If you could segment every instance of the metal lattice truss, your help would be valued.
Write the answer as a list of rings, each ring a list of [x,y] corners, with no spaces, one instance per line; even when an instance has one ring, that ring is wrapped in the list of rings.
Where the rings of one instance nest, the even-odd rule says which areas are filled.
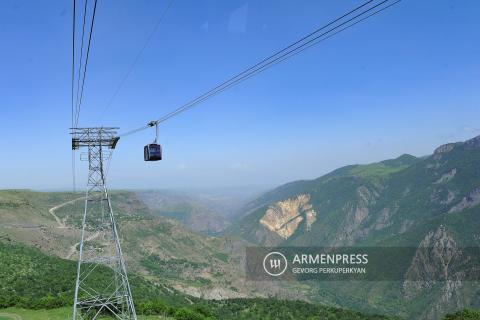
[[[100,127],[98,128],[72,128],[72,149],[75,150],[79,149],[81,147],[88,147],[92,145],[97,145],[102,147],[106,149],[115,149],[117,143],[120,138],[118,137],[117,132],[118,127]]]
[[[86,147],[88,151],[86,158],[89,168],[81,237],[78,256],[78,263],[73,312],[73,320],[100,319],[108,315],[115,319],[137,319],[130,288],[113,212],[105,181],[105,163],[111,158],[111,149],[114,149],[118,139],[116,135],[116,128],[76,128],[72,129],[72,149]]]

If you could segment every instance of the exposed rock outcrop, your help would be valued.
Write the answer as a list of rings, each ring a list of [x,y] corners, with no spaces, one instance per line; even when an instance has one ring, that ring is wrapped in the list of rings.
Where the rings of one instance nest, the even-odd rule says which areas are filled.
[[[435,232],[429,231],[419,245],[411,265],[406,274],[406,279],[420,280],[428,282],[438,280],[448,279],[449,266],[454,258],[457,258],[462,254],[452,236],[447,233],[444,227],[440,226]]]
[[[414,224],[414,221],[413,221],[409,219],[405,219],[402,223],[399,230],[399,234],[402,234],[409,230]]]
[[[175,289],[194,297],[201,298],[209,300],[219,300],[237,298],[244,298],[248,296],[244,294],[230,289],[221,287],[207,288],[202,288],[189,286],[179,285],[174,285]]]
[[[357,239],[368,234],[371,228],[369,227],[362,227],[362,224],[369,218],[370,212],[369,206],[374,205],[379,195],[376,190],[367,188],[366,186],[357,187],[357,199],[356,203],[348,202],[344,205],[343,210],[346,214],[344,221],[343,221],[339,231],[332,242],[331,246],[350,245]],[[388,223],[380,218],[377,222],[379,227]],[[384,212],[384,215],[390,213],[387,207],[388,212]]]
[[[449,144],[445,144],[438,147],[434,150],[434,154],[436,155],[444,153],[447,153],[451,151],[457,144],[458,143],[447,143]]]
[[[388,207],[383,209],[382,210],[373,227],[376,230],[380,230],[391,224],[390,218],[392,214],[392,211]]]
[[[465,197],[463,197],[461,201],[450,209],[448,213],[456,213],[475,206],[480,204],[480,187],[478,187],[473,190]]]
[[[422,317],[425,319],[436,319],[447,310],[451,308],[459,308],[463,307],[460,297],[461,295],[460,290],[463,285],[464,273],[458,270],[460,265],[466,262],[467,258],[463,257],[463,254],[453,237],[447,232],[442,225],[435,231],[430,231],[421,242],[417,250],[410,266],[405,276],[405,280],[403,284],[404,296],[407,300],[412,300],[419,296],[426,293],[431,294],[431,288],[441,286],[435,297],[436,302],[430,308],[426,309]]]
[[[435,183],[435,184],[439,184],[447,182],[454,178],[457,172],[457,170],[458,169],[454,168],[453,169],[446,173],[441,176]]]
[[[305,221],[306,231],[310,231],[312,225],[316,220],[316,212],[312,209],[312,205],[310,203],[310,196],[306,194],[299,194],[297,197],[278,202],[269,206],[264,215],[259,222],[269,230],[274,232],[284,239],[288,239],[299,227],[302,222]]]

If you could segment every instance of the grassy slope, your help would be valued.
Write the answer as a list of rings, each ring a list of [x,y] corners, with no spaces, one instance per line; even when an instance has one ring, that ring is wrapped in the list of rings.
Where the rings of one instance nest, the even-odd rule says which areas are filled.
[[[29,245],[39,248],[48,254],[65,255],[69,247],[75,243],[74,233],[67,229],[57,229],[57,224],[53,217],[49,214],[48,210],[52,207],[61,203],[74,199],[74,195],[70,193],[61,193],[51,192],[45,193],[26,190],[2,190],[0,193],[0,237],[8,237]]]

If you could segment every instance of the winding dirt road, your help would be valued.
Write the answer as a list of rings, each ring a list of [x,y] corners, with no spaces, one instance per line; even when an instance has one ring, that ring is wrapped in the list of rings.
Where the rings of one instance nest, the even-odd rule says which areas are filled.
[[[77,249],[77,246],[81,243],[79,242],[78,242],[71,246],[69,252],[65,258],[65,259],[69,259],[76,253]],[[90,241],[96,239],[100,234],[100,232],[95,232],[95,233],[85,238],[85,241]]]
[[[83,197],[79,197],[81,198],[74,199],[63,203],[53,207],[49,209],[49,213],[54,217],[57,223],[57,228],[62,229],[68,228],[68,227],[62,219],[61,219],[56,215],[55,211],[65,206],[73,203],[80,200],[84,200],[85,198]],[[71,259],[72,256],[76,253],[77,249],[77,246],[81,243],[79,242],[78,242],[71,246],[70,246],[69,250],[66,256],[65,255],[65,259]],[[90,241],[96,239],[100,234],[99,232],[95,232],[85,238],[85,241]]]
[[[67,227],[63,221],[55,214],[55,211],[65,206],[73,203],[79,200],[86,199],[83,197],[75,199],[74,199],[61,204],[53,207],[49,209],[49,213],[54,217],[58,225],[58,228],[67,228]]]

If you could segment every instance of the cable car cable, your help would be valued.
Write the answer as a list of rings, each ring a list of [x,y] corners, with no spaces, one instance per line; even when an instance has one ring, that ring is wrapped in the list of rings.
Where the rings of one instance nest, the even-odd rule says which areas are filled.
[[[137,54],[125,75],[121,80],[115,90],[113,94],[104,108],[100,116],[100,120],[102,119],[106,111],[110,108],[118,94],[122,90],[123,86],[127,79],[130,75],[139,61],[144,51],[149,44],[157,30],[162,22],[175,1],[176,0],[170,0],[167,6],[162,13],[156,23],[139,52]]]
[[[218,94],[239,83],[244,81],[269,68],[295,55],[300,53],[309,48],[332,37],[341,32],[367,19],[372,16],[381,12],[401,1],[402,0],[398,0],[393,3],[385,7],[374,12],[363,18],[352,23],[321,39],[317,39],[322,36],[313,39],[300,47],[285,54],[271,62],[238,79],[208,96],[204,97],[199,100],[195,101],[195,105],[202,102],[213,96]],[[168,114],[162,118],[156,121],[152,121],[148,124],[147,124],[146,128],[151,127],[157,122],[161,122],[165,121],[179,113],[188,110],[187,109],[183,110],[179,110],[174,114]],[[188,109],[194,106],[194,105],[190,105]],[[311,43],[309,42],[314,41]]]
[[[78,123],[79,111],[79,104],[78,106],[79,97],[80,79],[83,60],[84,34],[85,32],[86,16],[88,0],[85,0],[83,15],[82,34],[81,38],[80,53],[78,72],[77,81],[75,109],[75,114],[74,125],[71,127],[77,127]]]
[[[74,110],[74,88],[75,66],[75,38],[76,16],[76,0],[73,0],[73,11],[72,38],[72,58],[71,79],[71,124],[73,128],[73,126],[75,117]]]
[[[399,0],[374,12],[371,14],[329,35],[327,35],[333,31],[347,24],[386,3],[391,0],[385,0],[369,8],[323,33],[315,37],[295,48],[283,53],[285,51],[306,39],[316,32],[312,32],[309,36],[304,37],[293,44],[286,47],[268,58],[264,59],[260,62],[226,81],[173,111],[154,121],[150,122],[146,125],[120,135],[121,137],[133,134],[151,127],[154,125],[165,121],[173,117],[182,112],[187,110],[217,94],[224,91],[237,84],[265,70],[271,66],[299,53],[305,49],[331,37],[372,16],[384,10],[401,1]],[[367,2],[329,23],[325,26],[316,30],[322,30],[354,12],[373,1],[367,1]],[[276,57],[274,60],[268,61],[271,57]],[[319,39],[326,35],[325,39]],[[266,60],[268,62],[262,65]],[[279,57],[279,53],[282,53]]]
[[[81,92],[79,103],[79,112],[81,107],[83,96],[85,81],[88,64],[89,59],[89,55],[93,30],[96,13],[97,4],[97,0],[95,0],[94,5],[92,19],[90,27],[89,38],[87,49],[87,52],[86,59],[84,67],[82,83]],[[77,125],[78,123],[78,119],[79,113],[77,115]]]
[[[275,63],[276,64],[281,62],[305,50],[314,46],[320,42],[321,42],[328,39],[345,30],[352,27],[357,24],[371,17],[372,16],[377,14],[402,1],[403,0],[396,0],[396,1],[386,6],[381,9],[374,12],[361,19],[356,21],[348,26],[344,27],[332,34],[331,34],[324,38],[311,43],[307,46],[302,48],[297,52],[291,55],[285,57]]]
[[[187,110],[211,97],[256,74],[264,70],[271,65],[276,64],[278,60],[284,61],[286,55],[294,56],[297,53],[291,53],[307,45],[313,41],[346,24],[379,6],[389,1],[390,0],[385,0],[373,7],[344,22],[337,26],[294,49],[271,61],[264,65],[259,67],[243,76],[239,78],[237,77],[231,78],[236,80],[229,82],[228,80],[220,85],[191,101],[179,108],[171,112],[155,121],[152,121],[146,125],[121,135],[124,136],[132,134],[146,129],[153,126],[155,122],[159,123],[165,121],[174,116],[182,112]],[[391,6],[388,6],[374,13],[376,14]],[[348,28],[343,28],[342,31],[346,29]],[[245,73],[243,71],[240,75]],[[361,19],[362,21],[366,19]],[[315,44],[319,42],[318,40]],[[330,36],[325,37],[329,38]],[[297,52],[304,51],[302,50]],[[355,23],[351,25],[357,24]]]
[[[293,43],[269,56],[252,66],[238,74],[230,78],[219,85],[208,91],[202,95],[186,104],[194,103],[195,100],[204,99],[201,98],[219,89],[223,86],[229,82],[234,81],[238,78],[261,65],[271,59],[285,51],[298,44],[321,31],[353,13],[354,12],[364,7],[375,0],[370,0],[353,9],[345,14],[334,20],[319,28],[307,35],[301,38]],[[158,122],[162,122],[162,118],[167,117],[165,116],[157,120]],[[170,112],[175,114],[176,111]],[[176,109],[178,110],[182,108]]]
[[[222,84],[231,81],[254,68],[268,60],[284,51],[299,43],[307,38],[320,31],[326,28],[332,24],[336,22],[365,6],[374,1],[375,0],[370,0],[357,7],[340,17],[331,22],[326,25],[319,28],[307,35],[286,47],[280,50],[268,57],[240,73],[222,83]],[[214,90],[220,86],[222,85],[220,85],[216,87],[207,92],[207,93]]]
[[[390,0],[384,0],[375,6],[370,8],[340,24],[317,36],[303,44],[277,57],[271,61],[267,62],[265,65],[259,66],[252,71],[243,76],[244,72],[240,73],[239,76],[234,77],[234,81],[227,80],[227,81],[218,86],[199,97],[191,101],[185,105],[171,112],[156,120],[156,122],[163,122],[176,115],[191,108],[199,103],[204,101],[209,98],[239,83],[253,75],[258,73],[266,69],[271,65],[272,65],[279,60],[318,39],[336,29],[354,20],[360,16],[364,14],[389,1]],[[296,54],[295,52],[292,56]]]
[[[72,40],[72,57],[71,80],[71,127],[74,128],[74,119],[76,118],[74,106],[74,86],[75,80],[74,82],[75,74],[75,40],[76,18],[76,0],[73,0],[73,7]],[[73,193],[77,192],[76,191],[76,164],[75,162],[76,158],[75,154],[75,150],[72,150],[72,165],[71,163],[72,169],[72,183]]]
[[[196,102],[197,100],[201,102],[204,101],[203,97],[208,95],[217,90],[220,89],[217,93],[223,92],[220,88],[251,70],[266,62],[267,61],[292,47],[313,35],[344,18],[356,11],[364,7],[375,0],[370,0],[353,9],[336,19],[319,28],[284,48],[271,55],[245,70],[223,82],[212,89],[203,94],[187,103],[183,106],[168,114],[160,119],[156,120],[159,122],[162,122],[162,118],[166,117],[171,114],[181,112],[180,109],[183,109],[192,104],[197,104]],[[154,125],[149,124],[147,125],[130,131],[119,136],[124,136],[132,134],[146,129]]]

